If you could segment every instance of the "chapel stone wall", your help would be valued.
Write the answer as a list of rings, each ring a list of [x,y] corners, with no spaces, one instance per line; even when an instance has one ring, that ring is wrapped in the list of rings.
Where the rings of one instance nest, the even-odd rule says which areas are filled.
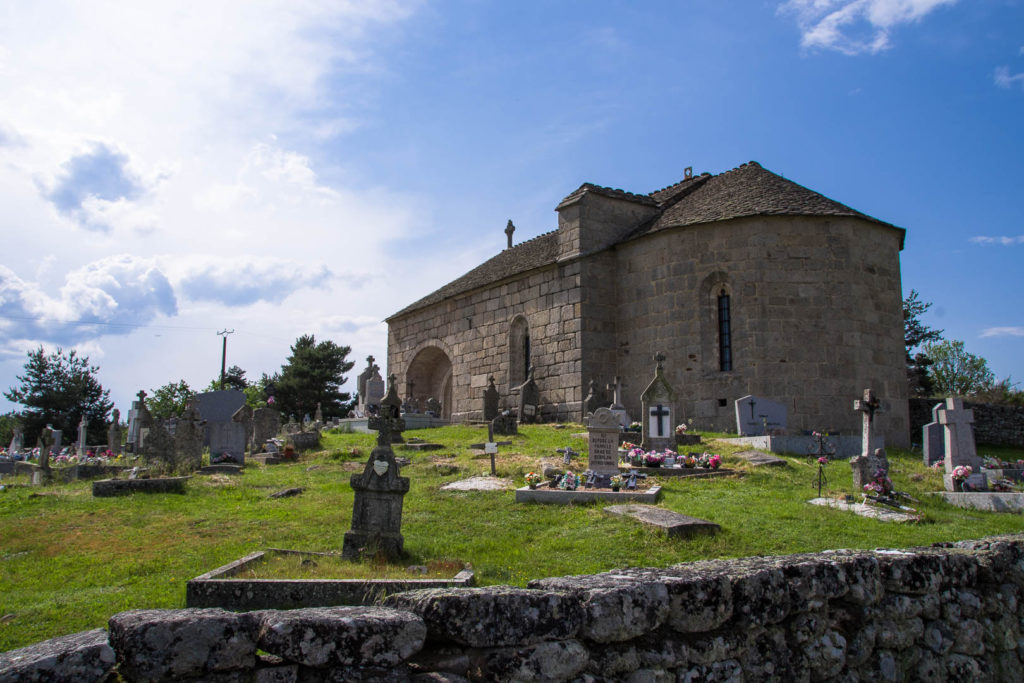
[[[452,365],[452,420],[482,419],[482,397],[489,376],[493,375],[501,397],[501,409],[510,409],[518,405],[511,390],[522,382],[517,378],[509,379],[510,354],[509,337],[511,322],[520,315],[528,322],[534,377],[541,390],[542,416],[546,419],[566,419],[577,416],[582,395],[580,348],[581,326],[580,289],[580,266],[577,261],[534,270],[512,279],[454,297],[446,301],[389,320],[388,355],[388,373],[396,373],[401,387],[413,357],[426,346],[436,345],[447,354]]]
[[[618,307],[616,325],[618,339],[616,364],[603,373],[625,377],[624,402],[631,415],[640,413],[640,393],[653,368],[651,358],[656,351],[666,352],[665,375],[680,397],[679,418],[692,419],[697,428],[734,431],[734,400],[750,393],[786,404],[789,430],[825,430],[858,433],[861,415],[852,410],[852,401],[869,386],[886,402],[887,413],[879,419],[888,445],[909,445],[899,260],[900,234],[891,228],[851,217],[754,217],[664,231],[617,247]],[[730,296],[733,370],[722,372],[719,363],[716,299],[723,287]]]

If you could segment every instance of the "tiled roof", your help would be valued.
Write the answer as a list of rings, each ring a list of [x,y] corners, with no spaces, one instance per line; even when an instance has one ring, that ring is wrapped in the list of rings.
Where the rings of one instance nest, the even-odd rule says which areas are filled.
[[[755,160],[719,175],[701,174],[645,195],[585,183],[561,201],[559,208],[574,201],[588,192],[659,208],[659,213],[621,241],[666,229],[708,223],[743,217],[766,215],[796,215],[854,217],[890,227],[901,232],[900,248],[903,246],[903,229],[857,211],[763,168]],[[505,250],[467,273],[391,316],[388,320],[472,290],[536,268],[555,263],[558,255],[558,236],[557,231],[544,234]]]
[[[514,275],[546,265],[555,263],[558,252],[558,236],[555,230],[528,240],[503,251],[455,280],[390,316],[388,320],[483,286],[488,285]]]
[[[716,176],[701,176],[692,180],[705,179],[688,193],[680,197],[677,185],[650,194],[664,207],[660,217],[642,228],[631,237],[667,228],[706,223],[748,216],[769,215],[801,215],[854,217],[889,226],[890,224],[862,213],[764,169],[756,162],[751,162]]]

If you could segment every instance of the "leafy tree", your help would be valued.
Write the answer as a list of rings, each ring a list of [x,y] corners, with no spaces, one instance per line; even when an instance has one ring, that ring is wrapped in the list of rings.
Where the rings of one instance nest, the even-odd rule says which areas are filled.
[[[263,373],[260,379],[255,382],[249,384],[244,390],[246,397],[246,402],[251,408],[255,409],[268,406],[268,400],[273,396],[275,387],[273,378]]]
[[[929,375],[936,393],[945,396],[973,396],[992,389],[995,383],[994,376],[985,359],[968,353],[962,341],[952,340],[945,340],[940,343],[926,345],[924,349],[932,364],[929,371]]]
[[[245,377],[246,371],[235,364],[225,370],[223,390],[236,390],[245,391],[249,384]],[[221,390],[221,379],[218,374],[209,384],[204,391],[214,391]]]
[[[35,443],[44,427],[48,424],[63,431],[70,441],[74,439],[81,419],[86,418],[88,438],[94,443],[104,442],[106,438],[107,417],[114,404],[109,399],[109,391],[103,388],[95,376],[100,368],[89,364],[89,358],[79,356],[75,350],[65,352],[60,348],[48,355],[42,346],[29,352],[23,375],[16,376],[21,386],[11,388],[3,394],[8,400],[25,406],[20,415],[23,425],[26,446]]]
[[[997,382],[989,389],[979,392],[976,396],[977,400],[987,403],[1024,407],[1024,391],[1019,389],[1019,383],[1014,382],[1008,377]]]
[[[19,423],[18,415],[13,410],[0,416],[0,447],[6,448],[10,443],[13,437],[15,428]]]
[[[340,346],[329,340],[317,343],[313,335],[302,335],[291,348],[292,354],[279,373],[270,378],[276,407],[285,414],[295,414],[300,420],[305,414],[313,415],[319,402],[325,417],[344,416],[346,411],[345,404],[351,396],[340,391],[340,387],[347,380],[342,374],[352,369],[355,363],[345,360],[351,350],[349,346]]]
[[[942,330],[935,330],[921,322],[920,316],[930,308],[933,304],[920,301],[918,292],[912,289],[908,296],[903,300],[903,309],[907,374],[910,396],[931,396],[934,392],[929,371],[933,360],[925,353],[913,351],[922,345],[938,343],[942,338]]]
[[[154,418],[165,419],[180,415],[184,410],[189,400],[195,394],[184,379],[176,383],[172,382],[153,390],[150,396],[147,396],[145,400],[147,408]]]

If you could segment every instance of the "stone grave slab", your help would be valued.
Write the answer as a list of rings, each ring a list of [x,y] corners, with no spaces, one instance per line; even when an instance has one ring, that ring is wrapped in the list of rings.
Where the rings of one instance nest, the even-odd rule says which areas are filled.
[[[241,475],[244,471],[243,466],[235,464],[225,463],[219,463],[205,466],[196,472],[203,475],[216,474]]]
[[[764,435],[777,431],[785,430],[787,425],[787,410],[785,405],[765,398],[752,395],[748,395],[735,400],[735,411],[737,426],[737,433],[741,436],[755,436]]]
[[[917,516],[895,510],[861,503],[851,503],[841,500],[821,497],[809,500],[810,504],[819,506],[828,507],[851,512],[860,516],[879,520],[885,522],[913,522],[919,520]]]
[[[281,458],[273,454],[257,454],[259,455],[250,456],[249,460],[265,466],[279,464],[283,462]]]
[[[939,492],[933,495],[940,495],[945,502],[962,508],[994,512],[1005,512],[1018,513],[1024,510],[1024,493],[1000,492]]]
[[[442,444],[425,442],[408,442],[400,447],[405,450],[424,451],[440,450],[446,447]]]
[[[441,490],[452,491],[488,491],[505,490],[512,488],[513,484],[509,480],[486,476],[479,477],[471,477],[467,479],[452,482],[442,487]]]
[[[558,489],[543,488],[531,489],[527,486],[516,489],[516,502],[530,502],[566,505],[576,503],[587,503],[596,501],[640,503],[652,504],[657,502],[661,493],[661,486],[656,485],[645,491],[620,491],[580,489],[574,491]]]
[[[663,530],[671,537],[688,537],[700,534],[714,534],[722,529],[718,524],[705,520],[685,515],[666,509],[644,504],[628,504],[604,507],[604,512],[614,515],[628,517]]]
[[[92,485],[92,493],[94,497],[110,497],[124,495],[129,495],[133,493],[185,493],[185,483],[191,478],[186,476],[145,479],[111,479],[94,481]]]
[[[738,457],[746,461],[755,467],[772,466],[778,466],[783,467],[788,466],[788,462],[783,459],[770,454],[754,450],[747,450],[734,454]]]

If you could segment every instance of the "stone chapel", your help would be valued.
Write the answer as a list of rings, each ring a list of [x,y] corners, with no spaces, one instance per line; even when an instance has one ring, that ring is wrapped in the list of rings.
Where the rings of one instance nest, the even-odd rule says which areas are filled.
[[[683,181],[644,195],[585,183],[557,204],[558,229],[513,246],[511,220],[506,229],[508,247],[489,260],[389,317],[388,367],[413,400],[439,399],[444,417],[457,421],[481,418],[487,379],[493,375],[505,409],[516,407],[515,391],[533,369],[545,419],[581,420],[590,382],[602,389],[622,378],[622,402],[632,416],[640,415],[640,395],[653,376],[653,354],[663,352],[665,376],[677,395],[675,415],[699,429],[735,431],[734,401],[751,393],[786,405],[789,429],[860,433],[860,414],[852,410],[852,401],[870,386],[886,408],[879,425],[889,446],[909,445],[900,260],[906,230],[856,211],[751,162],[718,175],[685,173]]]

